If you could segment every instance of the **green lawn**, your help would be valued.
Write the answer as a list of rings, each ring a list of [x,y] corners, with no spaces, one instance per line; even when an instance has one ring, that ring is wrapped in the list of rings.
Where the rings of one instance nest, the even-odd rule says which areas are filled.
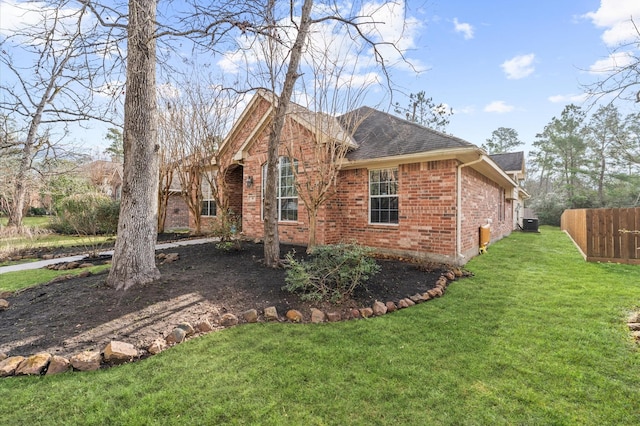
[[[441,425],[640,425],[640,354],[623,321],[631,309],[640,309],[640,267],[585,263],[567,237],[555,228],[542,227],[542,234],[516,234],[489,247],[489,253],[471,261],[467,266],[476,276],[450,285],[445,297],[379,318],[333,324],[261,324],[245,325],[195,339],[141,362],[91,373],[72,373],[51,377],[21,377],[0,380],[0,425],[106,424],[145,425],[167,424],[356,425],[416,424]]]
[[[24,217],[23,224],[28,231],[20,234],[8,233],[0,235],[0,258],[3,255],[12,255],[14,252],[27,249],[35,249],[45,247],[67,247],[74,246],[83,247],[89,250],[100,250],[101,246],[113,242],[113,236],[88,236],[66,235],[53,233],[47,230],[51,217],[41,216],[43,217]],[[20,262],[0,262],[0,266],[4,266]],[[8,218],[0,218],[0,224],[6,225]]]

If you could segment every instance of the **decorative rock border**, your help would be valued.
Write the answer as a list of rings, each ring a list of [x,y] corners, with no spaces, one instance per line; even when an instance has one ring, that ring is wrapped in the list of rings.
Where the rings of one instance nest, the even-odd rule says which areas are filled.
[[[26,357],[22,356],[8,356],[0,352],[0,377],[27,375],[51,375],[71,371],[92,371],[138,360],[148,355],[154,355],[170,347],[181,343],[190,338],[213,331],[214,327],[206,318],[193,325],[185,322],[179,324],[167,334],[164,339],[157,339],[147,348],[137,348],[131,344],[113,340],[101,351],[84,351],[67,358],[43,352]],[[313,323],[336,322],[346,320],[380,316],[443,296],[448,285],[459,278],[472,275],[458,267],[441,274],[436,282],[435,287],[423,293],[417,293],[402,299],[397,302],[389,301],[385,302],[375,301],[372,306],[353,309],[345,316],[336,311],[326,312],[315,308],[311,309],[309,322]],[[274,306],[264,307],[262,319],[267,322],[282,322],[302,323],[307,320],[299,310],[288,310],[282,318]],[[237,316],[232,313],[225,313],[218,319],[218,325],[224,328],[232,327],[240,324],[240,318],[247,323],[258,323],[260,319],[257,309],[250,309]],[[637,338],[640,339],[640,312],[633,319],[637,324]],[[177,259],[167,256],[169,262]]]

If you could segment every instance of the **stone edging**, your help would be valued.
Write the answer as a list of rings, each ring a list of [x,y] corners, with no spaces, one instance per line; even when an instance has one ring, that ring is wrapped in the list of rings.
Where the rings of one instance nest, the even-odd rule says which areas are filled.
[[[156,339],[148,348],[137,348],[131,344],[112,340],[102,351],[84,351],[67,358],[42,352],[29,356],[8,356],[0,352],[0,377],[27,375],[49,375],[72,371],[92,371],[142,359],[148,355],[154,355],[170,347],[196,336],[206,334],[214,330],[214,326],[206,319],[192,325],[186,322],[180,324],[170,331],[164,339]],[[402,299],[397,302],[389,301],[385,303],[377,301],[371,306],[358,309],[352,309],[347,317],[343,317],[339,312],[324,312],[312,307],[309,322],[313,323],[334,322],[380,316],[442,296],[450,282],[469,274],[459,268],[455,268],[442,274],[436,282],[435,287],[423,293],[417,293]],[[255,309],[250,309],[240,314],[240,318],[232,313],[224,313],[217,322],[220,327],[226,328],[238,325],[241,319],[247,323],[259,323],[259,312]],[[267,323],[276,321],[298,323],[306,322],[304,315],[298,310],[289,310],[282,318],[273,305],[263,309],[263,318]],[[6,300],[0,298],[0,309],[7,309],[9,304]]]

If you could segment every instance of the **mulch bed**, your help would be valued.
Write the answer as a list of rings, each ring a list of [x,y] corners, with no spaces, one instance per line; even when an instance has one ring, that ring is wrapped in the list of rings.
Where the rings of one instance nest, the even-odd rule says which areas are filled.
[[[218,318],[225,313],[232,313],[239,317],[248,309],[257,309],[260,314],[265,307],[275,306],[282,318],[289,309],[297,309],[309,320],[311,307],[343,313],[344,317],[353,308],[371,306],[374,301],[398,301],[411,295],[425,292],[434,287],[445,265],[422,265],[398,259],[377,259],[382,270],[367,282],[366,289],[358,290],[351,299],[337,305],[305,302],[296,295],[283,290],[285,270],[267,268],[262,262],[263,248],[261,244],[244,242],[240,251],[227,252],[219,249],[212,243],[169,249],[163,252],[180,254],[177,261],[158,265],[162,276],[158,281],[123,291],[116,291],[105,286],[106,273],[44,284],[17,292],[6,299],[11,303],[9,309],[0,312],[0,351],[10,355],[30,355],[44,350],[54,355],[69,356],[83,350],[101,350],[112,340],[124,341],[144,349],[157,338],[164,338],[180,321],[194,322],[206,318],[215,324]],[[297,253],[303,253],[305,248],[281,245],[282,256],[295,248]]]

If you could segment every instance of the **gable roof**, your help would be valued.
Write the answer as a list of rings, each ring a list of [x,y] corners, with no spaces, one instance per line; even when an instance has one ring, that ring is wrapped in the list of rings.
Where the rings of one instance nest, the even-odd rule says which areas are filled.
[[[414,154],[435,151],[460,148],[477,148],[476,146],[464,140],[423,126],[368,107],[362,107],[338,117],[338,119],[347,130],[351,132],[355,126],[353,137],[359,148],[346,154],[349,161],[355,161]]]
[[[520,151],[520,152],[507,153],[493,154],[489,156],[493,159],[501,168],[507,172],[522,172],[524,169],[524,152]]]

